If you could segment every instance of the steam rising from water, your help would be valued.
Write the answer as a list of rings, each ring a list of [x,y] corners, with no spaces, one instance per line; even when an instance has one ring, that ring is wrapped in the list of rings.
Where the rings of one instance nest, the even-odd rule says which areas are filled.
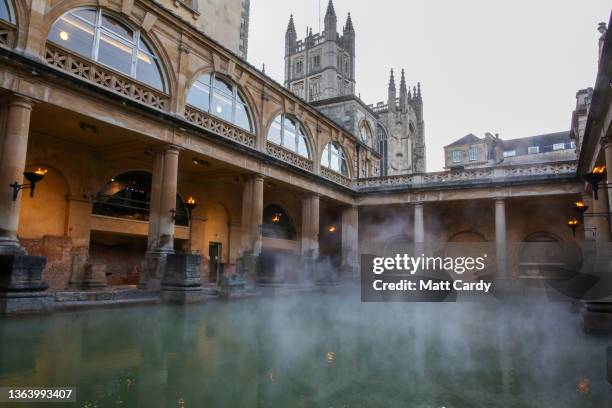
[[[77,385],[79,402],[98,400],[98,406],[115,406],[120,399],[124,406],[176,406],[179,399],[185,400],[185,407],[209,406],[214,407],[443,407],[600,407],[606,402],[605,371],[605,339],[586,337],[579,330],[578,317],[566,304],[510,305],[453,303],[449,304],[361,304],[356,296],[347,295],[301,295],[179,308],[160,306],[156,307],[57,314],[51,317],[0,321],[0,385]],[[587,394],[577,391],[578,383],[585,378],[591,383]]]

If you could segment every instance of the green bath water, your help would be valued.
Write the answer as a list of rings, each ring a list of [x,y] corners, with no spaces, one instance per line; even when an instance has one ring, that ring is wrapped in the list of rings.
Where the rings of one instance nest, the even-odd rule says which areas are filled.
[[[355,295],[294,295],[282,297],[182,307],[156,306],[57,313],[50,316],[0,320],[0,386],[76,386],[78,403],[14,404],[18,407],[224,407],[336,407],[431,407],[435,408],[514,407],[603,407],[608,405],[608,388],[605,382],[605,357],[609,339],[582,335],[578,315],[566,304],[491,305],[458,303],[424,304],[362,304]]]

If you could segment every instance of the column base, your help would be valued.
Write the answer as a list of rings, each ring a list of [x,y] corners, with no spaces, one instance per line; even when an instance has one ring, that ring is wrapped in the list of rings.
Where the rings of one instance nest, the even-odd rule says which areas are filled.
[[[18,240],[14,239],[0,238],[0,256],[8,255],[9,256],[27,256],[27,251],[20,244]]]
[[[89,257],[85,250],[83,251],[77,251],[72,260],[71,273],[69,284],[69,289],[80,289],[84,290],[93,289],[99,289],[107,287],[106,274],[106,265],[94,265],[89,262]]]
[[[139,289],[154,290],[159,290],[161,286],[161,280],[165,270],[167,258],[171,253],[165,252],[147,252],[141,264],[140,277],[138,287]]]
[[[45,292],[49,286],[42,281],[42,276],[46,262],[46,257],[39,257],[23,255],[0,255],[0,314],[11,314],[44,313],[52,310],[54,303],[54,297]]]
[[[161,284],[162,294],[161,293],[162,301],[169,303],[176,303],[180,304],[205,302],[206,295],[202,288],[200,269],[201,259],[201,255],[185,254],[170,254],[166,256],[166,265]]]
[[[261,270],[260,256],[252,254],[245,254],[237,260],[237,274],[245,278],[251,282],[255,282],[259,277]]]

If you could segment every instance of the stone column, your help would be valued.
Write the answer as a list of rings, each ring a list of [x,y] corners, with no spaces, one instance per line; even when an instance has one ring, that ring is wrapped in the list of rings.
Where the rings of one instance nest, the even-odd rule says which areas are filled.
[[[302,256],[314,259],[318,258],[319,254],[319,215],[320,199],[317,194],[310,194],[302,199],[302,235],[301,246]]]
[[[417,244],[422,244],[425,242],[424,219],[424,204],[419,202],[420,203],[415,203],[414,208],[414,242]]]
[[[253,177],[253,193],[251,206],[252,210],[251,219],[251,230],[253,254],[256,256],[260,256],[262,249],[262,235],[263,211],[264,176],[258,174]]]
[[[610,223],[608,218],[604,215],[599,215],[592,218],[593,219],[593,223],[596,229],[596,241],[599,243],[606,243],[610,241],[611,234],[610,231]],[[599,192],[599,200],[592,200],[594,213],[605,214],[610,211],[608,203],[609,199],[608,189],[601,188]]]
[[[0,165],[0,255],[23,255],[27,252],[20,245],[17,235],[21,198],[28,190],[19,192],[17,200],[13,201],[13,190],[8,186],[16,182],[22,184],[24,180],[23,172],[25,168],[28,139],[31,111],[33,107],[33,102],[27,98],[15,95],[10,98],[8,105],[5,130],[1,136],[2,145]]]
[[[167,255],[174,253],[174,222],[172,210],[176,210],[176,203],[179,149],[173,146],[169,146],[156,153],[152,178],[152,185],[150,205],[148,243],[148,251],[142,264],[139,288],[158,289],[166,266]]]
[[[342,269],[345,274],[352,277],[356,277],[359,272],[359,259],[358,236],[358,209],[356,206],[352,206],[345,209],[342,214]]]
[[[242,204],[241,227],[240,251],[239,255],[241,256],[248,252],[251,248],[251,244],[252,240],[251,235],[252,202],[253,180],[251,177],[245,177],[244,180],[242,196]]]
[[[603,188],[608,193],[607,208],[606,212],[612,212],[612,195],[607,187],[612,187],[612,136],[608,136],[602,140],[602,144],[604,148],[607,173],[607,180],[608,185]],[[610,232],[610,226],[609,224],[608,232]]]
[[[595,212],[594,209],[594,201],[591,196],[587,194],[582,194],[582,200],[589,208],[585,213],[583,225],[584,225],[584,241],[596,241],[597,233],[596,222],[595,217],[588,215]]]
[[[507,278],[507,236],[505,198],[497,198],[495,201],[495,226],[496,248],[497,274],[498,278]]]
[[[161,194],[160,201],[160,209],[158,231],[159,236],[158,247],[159,252],[174,253],[174,214],[176,210],[177,185],[178,181],[178,168],[179,150],[174,147],[170,147],[164,150],[164,157]]]

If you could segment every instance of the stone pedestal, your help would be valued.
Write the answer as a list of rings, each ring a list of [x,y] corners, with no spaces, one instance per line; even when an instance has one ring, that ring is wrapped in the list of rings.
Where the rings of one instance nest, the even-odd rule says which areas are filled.
[[[160,252],[148,252],[141,263],[140,277],[138,287],[139,289],[154,290],[159,290],[161,285],[161,278],[163,275],[166,268],[167,258],[169,254]]]
[[[177,303],[179,304],[204,302],[206,296],[202,288],[201,276],[200,272],[201,256],[190,254],[169,254],[166,258],[166,267],[161,284],[162,294],[162,301],[169,303]]]
[[[0,314],[11,314],[42,313],[52,311],[54,303],[53,296],[45,292],[48,287],[42,280],[42,274],[47,260],[43,257],[39,257],[23,255],[0,255]]]
[[[260,257],[253,254],[247,253],[238,259],[237,266],[237,273],[249,281],[253,282],[257,279],[260,272]]]
[[[106,275],[106,265],[94,265],[90,263],[88,255],[84,253],[78,253],[72,257],[71,273],[69,287],[72,289],[95,289],[104,288],[107,286]]]
[[[224,300],[229,300],[244,297],[246,293],[246,280],[245,278],[235,275],[230,277],[225,277],[221,282],[220,298]]]

